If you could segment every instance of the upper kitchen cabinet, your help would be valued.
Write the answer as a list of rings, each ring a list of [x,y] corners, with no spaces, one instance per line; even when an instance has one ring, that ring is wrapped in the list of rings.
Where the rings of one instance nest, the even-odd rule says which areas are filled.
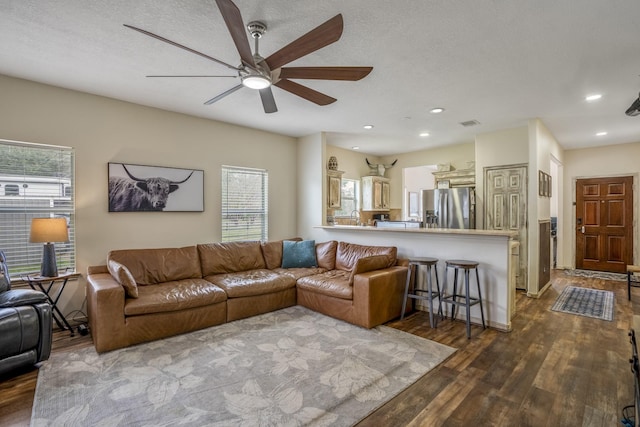
[[[335,170],[327,169],[328,189],[327,193],[328,199],[328,208],[332,208],[341,209],[341,196],[342,176],[344,172]]]
[[[361,178],[362,188],[362,211],[389,211],[390,207],[390,179],[378,176],[366,176]]]

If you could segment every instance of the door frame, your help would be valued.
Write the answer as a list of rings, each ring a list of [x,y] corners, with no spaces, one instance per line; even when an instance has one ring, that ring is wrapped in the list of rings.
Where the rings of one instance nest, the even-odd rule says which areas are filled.
[[[639,172],[633,172],[631,173],[601,174],[590,176],[575,176],[571,178],[571,195],[572,199],[571,208],[571,269],[576,269],[576,236],[575,231],[577,227],[576,207],[577,201],[576,188],[577,190],[577,180],[581,179],[604,178],[612,178],[628,176],[633,176],[633,194],[634,198],[633,209],[633,237],[632,241],[633,245],[633,263],[638,264],[638,245],[639,241],[638,230],[638,218],[640,201],[639,196]]]

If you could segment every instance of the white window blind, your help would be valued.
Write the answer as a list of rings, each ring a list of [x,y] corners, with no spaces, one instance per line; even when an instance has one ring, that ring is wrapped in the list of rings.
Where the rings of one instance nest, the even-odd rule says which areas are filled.
[[[222,166],[222,229],[221,238],[223,242],[229,241],[268,240],[268,172],[265,170],[226,166]]]
[[[25,273],[34,273],[40,271],[43,248],[43,243],[29,243],[30,227],[32,218],[65,217],[69,227],[69,243],[55,242],[58,271],[75,270],[75,223],[74,178],[74,151],[69,148],[48,146],[10,141],[0,140],[0,249],[5,252],[10,273],[14,279]]]

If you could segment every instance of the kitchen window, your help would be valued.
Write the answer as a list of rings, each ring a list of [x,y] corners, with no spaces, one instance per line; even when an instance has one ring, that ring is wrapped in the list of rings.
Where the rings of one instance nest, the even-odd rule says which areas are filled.
[[[359,210],[359,202],[360,180],[354,179],[347,179],[343,178],[341,188],[341,209],[336,209],[334,212],[334,217],[350,217],[352,212],[355,210]]]
[[[56,257],[59,271],[75,270],[75,198],[72,190],[74,186],[74,151],[70,148],[12,141],[0,140],[0,249],[5,252],[10,273],[15,277],[25,273],[40,272],[43,249],[42,243],[29,243],[31,222],[33,218],[47,218],[62,217],[66,219],[69,230],[69,242],[55,242]]]
[[[256,169],[228,166],[222,166],[222,227],[221,242],[235,241],[268,240],[268,171],[261,169]]]

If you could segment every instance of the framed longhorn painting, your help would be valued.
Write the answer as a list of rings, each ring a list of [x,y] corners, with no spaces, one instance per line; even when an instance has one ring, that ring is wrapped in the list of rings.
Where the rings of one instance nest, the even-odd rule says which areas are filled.
[[[194,169],[184,169],[168,167],[148,166],[124,163],[110,163],[108,165],[108,194],[109,212],[204,212],[204,204],[203,171]]]

